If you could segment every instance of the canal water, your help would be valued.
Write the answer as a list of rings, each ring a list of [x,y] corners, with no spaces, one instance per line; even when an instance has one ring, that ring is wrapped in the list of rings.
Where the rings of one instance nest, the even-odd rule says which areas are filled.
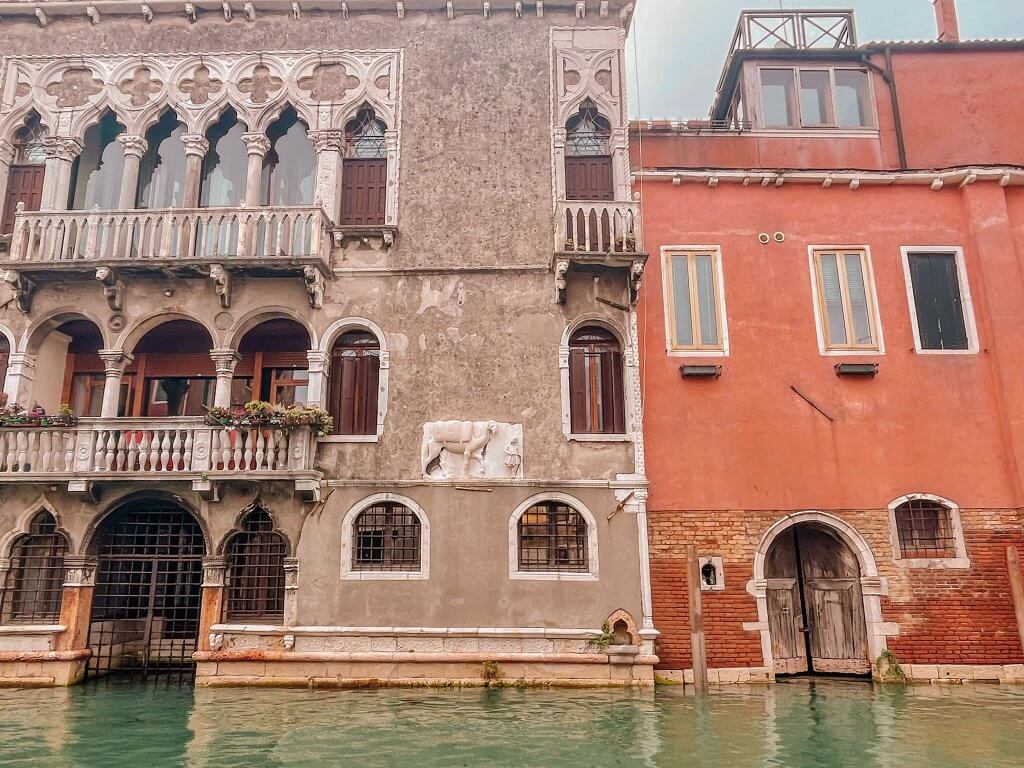
[[[699,697],[665,686],[654,692],[537,690],[395,690],[336,691],[217,689],[110,684],[61,690],[0,690],[0,766],[44,766],[48,768],[122,768],[313,766],[508,766],[594,768],[605,766],[654,766],[658,768],[841,768],[1021,768],[1024,764],[1024,687],[972,686],[877,687],[859,682],[798,680],[760,687],[728,689]]]

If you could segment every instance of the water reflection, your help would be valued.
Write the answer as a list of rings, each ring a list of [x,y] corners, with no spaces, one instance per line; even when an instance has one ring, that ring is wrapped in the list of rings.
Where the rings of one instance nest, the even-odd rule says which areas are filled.
[[[0,765],[81,768],[120,766],[212,768],[271,766],[491,766],[705,768],[862,768],[1018,767],[1024,764],[1024,689],[998,686],[901,688],[828,680],[787,682],[772,686],[728,689],[698,698],[670,687],[653,693],[613,691],[459,690],[316,691],[147,687],[111,684],[63,690],[0,690]]]

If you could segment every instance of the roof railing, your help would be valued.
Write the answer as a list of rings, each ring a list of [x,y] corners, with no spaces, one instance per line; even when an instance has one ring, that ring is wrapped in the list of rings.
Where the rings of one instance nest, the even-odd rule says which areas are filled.
[[[795,10],[789,11],[749,10],[741,12],[730,50],[730,54],[745,50],[789,48],[797,50],[853,48],[857,45],[853,10]]]

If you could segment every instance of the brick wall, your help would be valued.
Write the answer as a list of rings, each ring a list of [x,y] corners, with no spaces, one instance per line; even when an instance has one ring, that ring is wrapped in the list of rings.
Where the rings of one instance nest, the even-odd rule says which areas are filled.
[[[889,595],[883,599],[883,620],[899,624],[901,636],[889,638],[889,646],[904,663],[1012,664],[1024,662],[1010,595],[1005,553],[1007,545],[1016,545],[1024,555],[1020,510],[960,510],[971,566],[970,570],[910,569],[894,564],[887,509],[827,511],[851,524],[866,540],[874,555],[880,575],[888,579]],[[662,632],[657,644],[662,668],[675,669],[690,667],[690,652],[686,565],[683,558],[685,545],[694,544],[702,555],[717,555],[724,558],[725,591],[702,593],[708,662],[710,667],[742,667],[763,665],[759,632],[744,631],[741,624],[757,620],[755,599],[746,592],[756,550],[768,526],[788,513],[784,511],[723,511],[710,512],[648,510],[655,626]]]

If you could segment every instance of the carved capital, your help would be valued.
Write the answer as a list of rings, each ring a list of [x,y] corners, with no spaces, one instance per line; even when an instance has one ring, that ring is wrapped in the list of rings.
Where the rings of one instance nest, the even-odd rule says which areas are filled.
[[[299,563],[298,558],[285,558],[283,562],[283,566],[285,578],[285,586],[286,590],[297,590],[298,586],[298,573]]]
[[[234,349],[214,349],[209,353],[214,363],[217,376],[228,376],[233,375],[235,368],[242,356]]]
[[[328,365],[330,357],[329,353],[322,350],[311,350],[307,351],[308,369],[309,373],[324,373]]]
[[[203,563],[203,578],[202,587],[222,588],[225,583],[226,560],[223,556],[205,557]]]
[[[242,138],[243,142],[246,146],[247,155],[256,155],[262,158],[269,152],[271,144],[269,139],[265,134],[256,132],[247,132],[242,134]]]
[[[67,162],[71,162],[80,155],[84,148],[84,142],[80,139],[75,137],[61,136],[53,136],[44,138],[43,143],[47,158],[59,159]]]
[[[336,152],[340,153],[344,150],[345,144],[345,137],[344,132],[337,130],[318,130],[309,133],[309,137],[312,142],[314,149],[318,154],[324,152]]]
[[[91,587],[95,585],[95,578],[97,566],[97,558],[80,556],[66,556],[63,560],[65,572],[63,587]]]
[[[204,157],[209,149],[209,141],[201,134],[189,133],[181,134],[181,138],[186,156],[193,156]]]
[[[134,359],[132,355],[119,350],[102,349],[97,352],[104,365],[105,375],[108,377],[115,377],[120,378],[127,367]]]
[[[125,156],[130,157],[141,158],[145,153],[148,147],[148,143],[144,136],[132,134],[123,133],[117,136],[117,140],[121,143]]]

